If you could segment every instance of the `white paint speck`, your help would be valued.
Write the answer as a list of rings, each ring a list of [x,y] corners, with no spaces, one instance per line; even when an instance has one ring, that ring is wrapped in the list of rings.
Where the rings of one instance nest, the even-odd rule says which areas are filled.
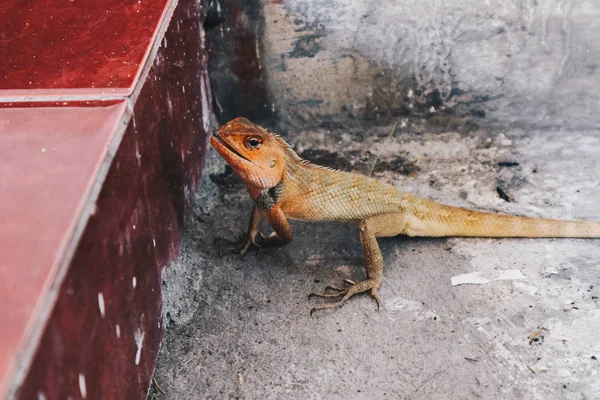
[[[100,291],[98,294],[98,304],[101,315],[104,319],[105,315],[105,306],[103,294]]]
[[[262,70],[262,65],[260,61],[261,59],[260,48],[259,44],[259,40],[258,36],[256,36],[255,45],[255,51],[258,62],[258,67],[259,71]]]
[[[120,329],[120,326],[117,324],[115,325],[116,335],[119,339],[121,335]]]
[[[86,386],[85,377],[84,375],[80,373],[79,376],[79,387],[82,398],[85,399],[87,395],[87,391]]]
[[[133,230],[136,230],[136,226],[137,225],[133,224]]]
[[[42,148],[41,151],[43,153],[47,152],[46,151],[46,148]]]
[[[137,284],[137,280],[135,276],[132,279],[132,284],[133,288],[135,288]]]
[[[155,248],[156,246],[156,242],[154,238],[152,239],[153,245]]]
[[[211,127],[210,118],[210,113],[211,111],[209,105],[208,95],[209,91],[208,85],[205,81],[205,76],[203,75],[200,80],[201,90],[201,103],[202,111],[203,127],[205,132],[209,132]],[[228,128],[232,127],[228,123]]]
[[[46,395],[42,392],[38,392],[37,395],[38,396],[38,400],[47,400],[47,399]]]
[[[145,333],[138,329],[135,334],[135,336],[134,336],[137,349],[135,359],[135,365],[139,365],[141,354],[141,350],[142,350]]]

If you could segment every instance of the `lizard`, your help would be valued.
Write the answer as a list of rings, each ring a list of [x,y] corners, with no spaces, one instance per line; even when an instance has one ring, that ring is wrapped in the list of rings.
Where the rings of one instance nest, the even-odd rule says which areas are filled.
[[[254,203],[245,240],[239,250],[242,255],[252,246],[265,247],[286,245],[293,240],[293,232],[288,220],[316,222],[334,221],[354,224],[358,226],[367,278],[360,281],[345,280],[347,287],[326,286],[324,293],[312,293],[308,295],[338,300],[313,307],[310,312],[343,306],[352,295],[369,291],[379,310],[378,290],[383,280],[384,261],[377,241],[377,237],[389,237],[399,235],[433,237],[460,237],[600,238],[600,222],[543,219],[479,211],[440,204],[408,193],[394,186],[357,173],[340,171],[317,165],[303,159],[279,136],[245,118],[239,117],[221,126],[210,139],[212,145],[244,183]],[[274,231],[267,237],[258,232],[260,224],[265,218]]]

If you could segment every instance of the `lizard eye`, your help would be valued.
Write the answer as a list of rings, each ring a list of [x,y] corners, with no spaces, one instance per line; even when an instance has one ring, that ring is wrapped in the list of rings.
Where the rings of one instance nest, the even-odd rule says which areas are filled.
[[[258,149],[262,143],[262,138],[261,138],[257,136],[251,136],[253,137],[249,137],[246,141],[246,147],[251,150]]]

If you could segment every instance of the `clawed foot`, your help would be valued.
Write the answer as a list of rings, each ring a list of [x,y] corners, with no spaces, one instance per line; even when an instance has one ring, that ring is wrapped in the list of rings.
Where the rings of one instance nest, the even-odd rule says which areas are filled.
[[[232,252],[244,256],[250,248],[255,248],[258,250],[270,247],[278,247],[286,244],[277,235],[274,231],[268,237],[259,232],[253,239],[249,235],[245,235],[237,241],[233,241],[223,238],[215,238],[214,243],[219,249],[228,252]]]
[[[309,298],[313,297],[330,298],[337,298],[342,297],[339,301],[316,306],[310,310],[310,316],[316,311],[340,307],[344,305],[349,298],[355,294],[361,293],[369,290],[371,291],[370,295],[375,301],[377,305],[377,309],[379,312],[380,305],[377,293],[377,289],[380,285],[373,279],[367,279],[357,283],[351,280],[347,279],[343,282],[351,286],[344,289],[332,286],[327,286],[325,289],[326,293],[313,293],[309,294]],[[328,290],[336,292],[337,293],[327,293]]]
[[[222,238],[214,238],[214,244],[218,247],[220,251],[219,255],[222,256],[224,252],[230,252],[244,256],[250,248],[256,248],[258,251],[262,246],[254,240],[251,239],[245,236],[237,241],[232,241],[228,239]]]

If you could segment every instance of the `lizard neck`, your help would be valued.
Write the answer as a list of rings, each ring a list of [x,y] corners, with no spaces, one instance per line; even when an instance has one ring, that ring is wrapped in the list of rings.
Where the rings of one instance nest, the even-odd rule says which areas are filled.
[[[251,197],[254,201],[257,206],[261,209],[267,211],[277,204],[282,200],[285,188],[285,180],[281,179],[279,183],[272,187],[268,189],[264,189],[248,188]]]

